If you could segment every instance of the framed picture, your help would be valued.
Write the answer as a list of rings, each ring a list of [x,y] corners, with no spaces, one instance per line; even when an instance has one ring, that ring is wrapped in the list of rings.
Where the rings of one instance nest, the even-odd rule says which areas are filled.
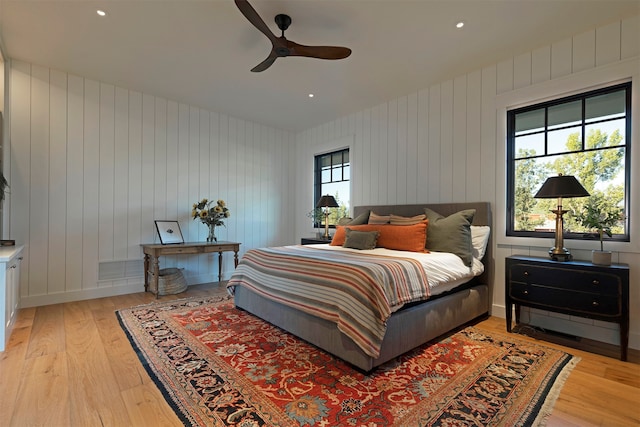
[[[156,226],[161,243],[162,244],[179,244],[184,243],[183,235],[182,235],[178,221],[156,220],[155,221]]]

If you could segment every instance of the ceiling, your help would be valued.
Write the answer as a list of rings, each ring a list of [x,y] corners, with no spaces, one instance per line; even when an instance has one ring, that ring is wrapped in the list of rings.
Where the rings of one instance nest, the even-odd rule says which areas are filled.
[[[285,130],[300,131],[379,104],[460,75],[640,12],[640,1],[594,0],[279,0],[249,0],[254,8],[276,35],[280,35],[273,18],[279,12],[290,15],[293,21],[286,33],[287,38],[300,44],[346,46],[354,51],[349,58],[332,61],[298,57],[280,58],[265,72],[254,73],[249,70],[267,57],[271,48],[269,40],[247,21],[231,0],[42,0],[0,0],[0,35],[5,56],[173,100]],[[99,18],[96,9],[104,9],[108,15]],[[460,20],[466,23],[461,30],[454,25]]]

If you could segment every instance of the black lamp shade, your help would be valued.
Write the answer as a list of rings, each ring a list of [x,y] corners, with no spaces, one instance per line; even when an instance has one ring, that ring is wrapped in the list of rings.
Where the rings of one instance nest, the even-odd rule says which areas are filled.
[[[587,191],[578,181],[574,176],[558,175],[560,176],[549,177],[538,191],[534,197],[537,198],[556,198],[560,197],[564,198],[581,197],[585,197],[590,195]]]
[[[328,207],[339,207],[339,206],[334,197],[330,195],[323,195],[317,203],[315,208]]]

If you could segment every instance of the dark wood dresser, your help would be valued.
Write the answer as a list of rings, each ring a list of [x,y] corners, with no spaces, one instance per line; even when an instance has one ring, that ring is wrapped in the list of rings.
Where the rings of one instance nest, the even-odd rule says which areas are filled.
[[[629,332],[629,267],[625,264],[613,264],[609,266],[599,266],[586,261],[575,261],[559,262],[550,259],[515,255],[506,258],[505,269],[506,330],[511,333],[512,323],[512,308],[515,303],[516,324],[520,322],[520,307],[524,306],[581,317],[616,323],[620,324],[620,360],[627,360]]]
[[[327,239],[321,237],[319,238],[301,238],[301,245],[318,244],[326,244],[331,242],[331,238]]]

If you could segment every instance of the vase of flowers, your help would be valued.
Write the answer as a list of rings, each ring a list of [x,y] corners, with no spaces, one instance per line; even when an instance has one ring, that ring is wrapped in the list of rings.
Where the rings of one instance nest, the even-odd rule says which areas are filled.
[[[582,212],[578,217],[578,222],[583,226],[589,230],[595,230],[598,234],[600,245],[600,250],[592,250],[592,263],[599,265],[611,265],[611,251],[604,251],[604,234],[612,238],[612,227],[616,225],[623,217],[621,208],[607,209],[599,206],[596,200],[591,199],[585,206]]]
[[[194,220],[198,219],[208,227],[208,231],[207,242],[217,242],[217,238],[215,234],[215,226],[225,226],[224,219],[231,217],[230,216],[230,212],[224,201],[220,199],[214,202],[213,200],[210,201],[205,198],[199,202],[193,204],[192,217]]]

